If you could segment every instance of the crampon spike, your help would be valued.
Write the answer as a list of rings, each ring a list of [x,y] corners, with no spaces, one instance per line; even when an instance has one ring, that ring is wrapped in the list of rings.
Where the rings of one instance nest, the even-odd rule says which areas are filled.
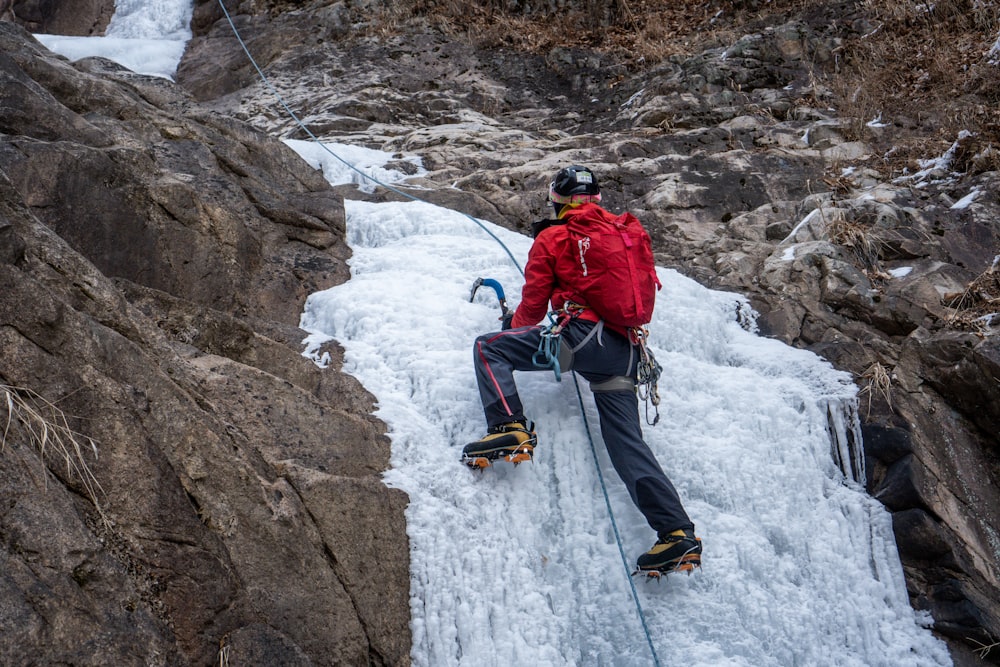
[[[533,447],[525,445],[510,454],[503,457],[503,459],[515,465],[517,465],[525,461],[530,462],[533,460]]]
[[[492,459],[485,456],[471,456],[463,457],[462,462],[471,468],[483,471],[497,461],[505,461],[517,465],[523,462],[531,462],[533,459],[533,447],[530,445],[523,445],[515,450],[498,456]]]
[[[468,467],[482,471],[491,465],[490,460],[485,457],[467,457],[462,459],[462,462],[466,464]]]

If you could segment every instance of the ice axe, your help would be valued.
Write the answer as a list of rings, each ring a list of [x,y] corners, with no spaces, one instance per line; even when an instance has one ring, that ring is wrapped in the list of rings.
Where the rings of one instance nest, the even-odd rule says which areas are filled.
[[[477,291],[479,287],[484,286],[492,288],[496,294],[501,311],[501,320],[507,317],[510,313],[503,289],[499,282],[493,279],[480,277],[476,279],[472,287],[470,297],[470,303],[474,300]]]

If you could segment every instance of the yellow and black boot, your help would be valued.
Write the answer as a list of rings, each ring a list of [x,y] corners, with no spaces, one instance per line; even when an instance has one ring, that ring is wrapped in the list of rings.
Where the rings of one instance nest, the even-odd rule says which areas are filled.
[[[665,534],[661,534],[655,545],[648,551],[640,556],[637,561],[638,572],[654,577],[671,572],[680,571],[690,572],[696,568],[700,568],[702,549],[701,539],[696,537],[692,529],[681,529]]]
[[[533,425],[528,426],[525,422],[512,422],[489,428],[488,434],[479,440],[468,444],[464,447],[462,461],[471,467],[482,468],[488,467],[493,461],[502,460],[517,464],[526,461],[532,460],[534,448],[537,440]]]

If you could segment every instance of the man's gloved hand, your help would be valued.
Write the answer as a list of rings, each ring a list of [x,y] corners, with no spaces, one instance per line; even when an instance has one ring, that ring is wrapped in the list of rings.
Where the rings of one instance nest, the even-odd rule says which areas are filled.
[[[514,315],[514,311],[508,311],[500,318],[502,323],[501,330],[505,331],[512,328],[512,320]]]

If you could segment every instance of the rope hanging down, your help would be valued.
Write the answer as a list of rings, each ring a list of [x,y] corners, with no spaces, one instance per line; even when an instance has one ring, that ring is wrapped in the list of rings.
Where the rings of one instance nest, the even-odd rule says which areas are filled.
[[[273,85],[251,54],[226,7],[223,0],[217,0],[232,30],[242,49],[263,82],[292,119],[306,134],[311,140],[315,142],[334,158],[350,169],[369,181],[407,199],[424,203],[431,203],[426,200],[381,181],[373,176],[362,171],[335,153],[327,146],[302,122]],[[513,263],[523,275],[523,270],[511,251],[483,222],[468,214],[462,214],[476,224],[503,248]]]
[[[337,160],[369,181],[410,200],[426,203],[430,202],[385,183],[362,171],[332,151],[301,121],[272,84],[251,54],[222,0],[217,1],[241,47],[261,79],[295,123],[315,142]],[[654,663],[656,667],[660,665],[646,620],[632,577],[605,483],[591,431],[585,412],[582,394],[575,373],[572,373],[586,432],[589,441],[602,491],[633,598]],[[496,241],[504,250],[523,277],[524,271],[510,249],[481,221],[468,214],[463,214]]]
[[[637,611],[653,661],[654,667],[661,667],[646,619],[635,585],[615,517],[599,463],[597,451],[586,414],[582,394],[575,371],[573,375],[574,384],[590,448],[592,453],[606,506],[610,519],[619,552]]]

